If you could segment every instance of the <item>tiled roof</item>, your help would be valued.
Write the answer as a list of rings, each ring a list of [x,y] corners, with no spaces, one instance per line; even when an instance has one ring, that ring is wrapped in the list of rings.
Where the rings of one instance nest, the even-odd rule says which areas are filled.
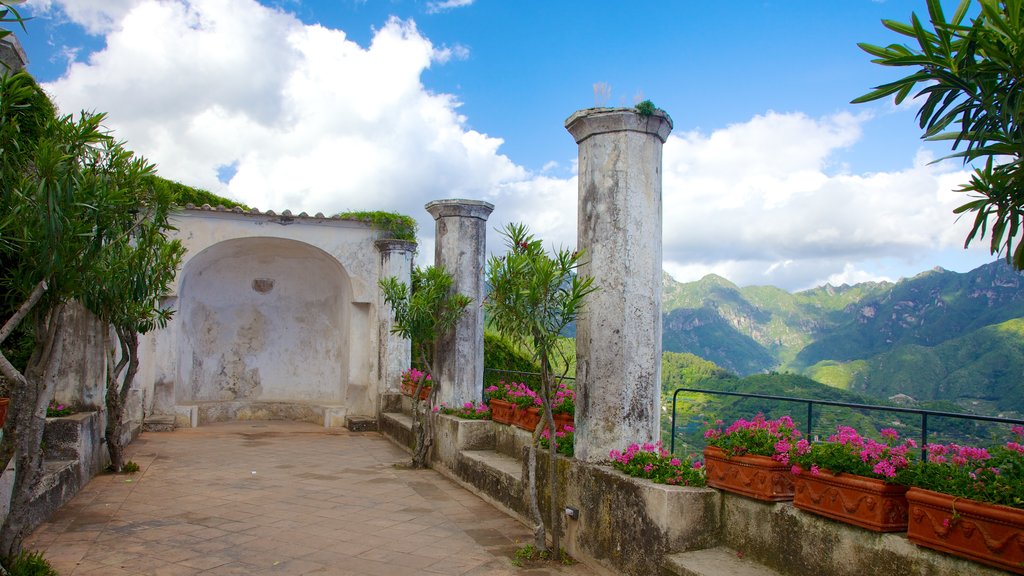
[[[325,216],[321,211],[312,216],[305,212],[295,215],[290,210],[286,210],[279,214],[271,210],[263,212],[256,208],[245,210],[240,207],[227,208],[221,205],[212,208],[208,203],[198,206],[188,202],[183,209],[190,210],[207,211],[268,216],[280,216],[290,218],[306,218],[319,219],[342,220],[352,220],[349,218],[342,218],[338,216]]]

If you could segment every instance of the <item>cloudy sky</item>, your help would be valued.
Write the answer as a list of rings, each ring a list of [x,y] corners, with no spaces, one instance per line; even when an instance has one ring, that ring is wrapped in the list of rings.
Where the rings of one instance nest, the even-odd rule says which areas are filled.
[[[910,276],[935,266],[963,272],[994,259],[982,245],[962,250],[969,223],[951,214],[966,198],[954,191],[967,175],[956,162],[931,163],[947,151],[919,142],[914,107],[883,102],[853,106],[848,101],[897,75],[872,63],[856,42],[887,44],[896,38],[879,24],[883,18],[907,21],[911,12],[926,13],[924,0],[752,0],[741,2],[573,2],[481,0],[29,0],[22,12],[33,17],[19,37],[30,59],[29,70],[43,82],[63,112],[103,111],[114,134],[157,165],[161,175],[264,209],[333,213],[345,210],[393,210],[412,215],[421,222],[421,264],[432,257],[433,222],[422,206],[435,198],[472,198],[494,203],[490,227],[521,220],[553,245],[576,244],[576,145],[562,124],[573,111],[597,105],[630,106],[647,97],[673,117],[675,128],[664,148],[664,268],[680,281],[691,281],[713,271],[741,285],[772,284],[788,289]],[[492,233],[489,248],[501,249]]]

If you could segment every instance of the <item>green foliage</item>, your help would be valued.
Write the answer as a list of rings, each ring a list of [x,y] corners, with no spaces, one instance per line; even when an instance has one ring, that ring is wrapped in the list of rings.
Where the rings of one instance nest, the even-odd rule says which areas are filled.
[[[658,109],[651,100],[645,100],[635,105],[635,111],[640,115],[645,117],[649,117],[653,115]]]
[[[544,250],[541,241],[533,237],[524,225],[510,224],[503,233],[509,251],[503,256],[492,256],[487,266],[487,281],[491,289],[485,305],[491,317],[492,326],[501,334],[519,345],[521,349],[532,350],[540,366],[549,401],[557,385],[553,367],[559,364],[566,367],[558,378],[566,376],[569,364],[561,335],[564,329],[575,320],[583,306],[585,297],[596,289],[591,278],[582,278],[576,272],[580,264],[581,253],[561,249],[549,256]]]
[[[909,24],[883,19],[883,26],[917,45],[893,44],[883,47],[862,43],[860,47],[875,58],[873,62],[884,66],[912,68],[912,72],[903,78],[880,86],[853,101],[859,103],[894,96],[895,104],[900,104],[920,85],[914,97],[922,102],[917,116],[924,140],[949,141],[955,156],[965,163],[980,162],[983,166],[975,169],[970,181],[958,190],[976,198],[955,209],[955,214],[976,213],[972,229],[965,240],[965,247],[990,231],[990,253],[1002,253],[1018,269],[1024,269],[1024,244],[1021,233],[1024,199],[1024,134],[1021,123],[1024,116],[1024,95],[1022,67],[1024,60],[1024,0],[978,0],[979,14],[967,25],[964,21],[973,1],[961,0],[951,18],[947,20],[939,0],[929,0],[927,4],[930,29],[913,13]]]
[[[689,459],[680,459],[670,454],[659,443],[654,445],[648,444],[641,445],[633,444],[624,451],[612,450],[610,454],[611,465],[629,476],[646,479],[656,483],[684,486],[701,487],[706,485],[704,469],[700,466],[695,467]]]
[[[1024,448],[1020,443],[1024,438],[1024,431],[1019,427],[1014,427],[1015,440],[988,450],[958,445],[929,445],[929,458],[927,462],[918,462],[909,468],[901,479],[909,485],[961,498],[1024,509]]]
[[[797,430],[791,418],[786,415],[777,420],[768,420],[760,413],[750,420],[742,419],[737,420],[724,429],[720,428],[721,421],[716,422],[714,426],[709,426],[705,434],[707,445],[719,448],[728,456],[756,455],[767,456],[774,456],[779,452],[786,452],[791,444],[801,437],[801,433]]]
[[[383,211],[348,211],[337,214],[340,218],[366,221],[376,228],[386,231],[395,239],[415,242],[418,226],[415,220],[408,216],[396,213]]]
[[[453,292],[453,278],[440,266],[431,266],[424,269],[418,267],[413,270],[409,287],[392,277],[379,281],[386,302],[394,312],[395,320],[392,332],[417,343],[420,355],[425,363],[428,351],[438,339],[451,330],[471,301],[470,297]]]
[[[140,466],[136,463],[128,459],[124,464],[121,471],[125,474],[135,474],[140,470]]]
[[[473,420],[489,420],[491,416],[490,410],[486,404],[480,403],[475,404],[467,402],[465,405],[457,407],[448,407],[443,403],[435,408],[435,412],[439,412],[443,414],[455,416],[462,419]]]
[[[178,206],[183,206],[190,204],[197,206],[209,205],[213,207],[222,206],[229,208],[239,207],[245,210],[250,210],[247,205],[219,196],[207,191],[154,175],[150,184],[156,195],[170,197],[171,201]]]
[[[6,559],[2,564],[10,576],[59,576],[58,572],[50,566],[49,562],[45,558],[42,552],[34,551],[23,551],[12,558]]]
[[[51,401],[48,406],[46,415],[48,418],[68,416],[75,413],[76,411],[74,407],[60,404],[55,401]]]

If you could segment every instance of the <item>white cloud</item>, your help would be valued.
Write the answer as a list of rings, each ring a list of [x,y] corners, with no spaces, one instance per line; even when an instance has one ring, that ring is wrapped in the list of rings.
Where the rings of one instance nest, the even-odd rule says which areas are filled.
[[[440,1],[432,1],[427,3],[427,9],[428,13],[434,13],[441,12],[457,8],[469,6],[473,4],[474,0],[442,0]]]
[[[350,41],[343,31],[303,24],[293,17],[249,0],[214,0],[192,3],[148,0],[135,3],[106,37],[106,48],[69,67],[64,76],[46,86],[63,110],[95,109],[109,112],[108,126],[131,147],[158,164],[161,174],[266,209],[332,213],[349,209],[393,209],[419,217],[423,231],[431,234],[434,224],[422,207],[429,200],[454,197],[485,198],[501,196],[501,188],[525,181],[530,175],[497,151],[503,140],[468,129],[452,95],[430,93],[421,85],[420,75],[432,65],[458,54],[448,49],[439,50],[420,34],[413,22],[391,19],[376,32],[368,48]],[[233,166],[236,171],[226,184],[218,179],[218,168]],[[543,181],[534,194],[545,195]]]
[[[63,77],[46,86],[65,113],[84,109],[109,111],[108,126],[133,148],[158,164],[161,174],[265,209],[331,213],[351,209],[391,209],[417,217],[421,227],[421,261],[431,261],[434,223],[421,207],[430,200],[459,197],[487,200],[497,205],[488,224],[490,250],[502,250],[495,230],[510,221],[525,221],[537,235],[556,247],[576,244],[576,184],[553,159],[534,175],[500,153],[501,139],[469,129],[455,96],[427,91],[421,82],[424,70],[467,55],[463,48],[437,46],[420,33],[413,22],[391,19],[376,31],[368,47],[352,42],[343,31],[305,24],[288,14],[249,0],[120,0],[33,0],[105,35],[105,47],[70,65]],[[769,112],[709,133],[679,130],[664,146],[664,268],[681,280],[692,280],[713,271],[739,284],[773,284],[794,290],[821,283],[892,277],[893,261],[919,263],[918,271],[935,265],[927,255],[961,246],[970,219],[955,223],[951,210],[964,199],[950,191],[967,178],[956,164],[931,164],[924,154],[896,172],[855,174],[844,168],[843,151],[861,138],[861,127],[873,117],[843,113],[821,118]],[[563,161],[575,171],[575,158]]]
[[[106,33],[114,29],[122,17],[136,4],[139,0],[75,0],[71,1],[51,0],[27,0],[26,5],[37,15],[49,15],[54,13],[55,5],[60,7],[67,19],[82,26],[89,34],[98,35]]]
[[[664,150],[665,268],[688,281],[703,271],[714,271],[740,284],[773,284],[791,288],[803,288],[827,281],[883,278],[869,271],[868,263],[887,258],[913,260],[930,251],[963,244],[967,222],[956,222],[951,210],[965,199],[952,191],[968,175],[953,164],[929,164],[931,158],[921,153],[908,168],[895,172],[848,174],[836,160],[861,135],[861,125],[872,117],[844,114],[815,119],[799,114],[770,113],[711,133],[687,132],[670,136]]]

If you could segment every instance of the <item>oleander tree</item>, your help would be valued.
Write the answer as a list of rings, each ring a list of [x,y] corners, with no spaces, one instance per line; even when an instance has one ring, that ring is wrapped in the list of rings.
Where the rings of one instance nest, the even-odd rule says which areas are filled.
[[[154,186],[157,181],[154,167],[117,144],[103,150],[107,168],[92,176],[95,180],[85,184],[105,187],[107,199],[116,209],[108,209],[108,217],[104,227],[110,236],[95,263],[96,276],[82,296],[83,305],[108,325],[115,341],[107,348],[105,401],[107,413],[105,437],[113,471],[122,473],[124,466],[124,419],[128,396],[139,367],[139,335],[166,326],[174,311],[164,305],[185,251],[180,241],[168,239],[167,233],[172,229],[168,219],[173,203],[173,194],[165,187]]]
[[[441,266],[432,266],[425,268],[413,268],[409,286],[394,277],[383,279],[379,282],[385,301],[392,309],[394,316],[392,332],[410,340],[413,344],[422,366],[428,367],[431,374],[438,374],[438,356],[434,346],[452,331],[472,299],[455,291],[453,277]],[[419,400],[425,384],[426,373],[421,373],[412,397],[413,407],[413,432],[415,443],[412,468],[426,468],[433,439],[432,420],[429,416],[431,408],[436,404],[436,398],[442,382],[433,378],[431,390],[425,401]]]
[[[176,272],[173,243],[166,243],[166,212],[170,203],[151,195],[152,167],[112,139],[102,126],[103,114],[58,115],[49,99],[28,73],[20,72],[0,76],[0,227],[0,369],[10,393],[11,402],[0,449],[0,470],[13,475],[10,509],[0,530],[0,556],[11,558],[19,553],[29,528],[28,514],[33,488],[43,475],[42,444],[47,406],[53,397],[56,377],[64,352],[62,335],[69,305],[78,301],[123,332],[126,324],[141,332],[150,327],[132,306],[145,307],[148,296],[160,290]],[[29,342],[30,356],[12,364],[3,342],[19,331]],[[155,313],[165,319],[169,311]]]
[[[577,272],[582,262],[583,253],[562,248],[550,254],[544,250],[542,241],[534,237],[525,225],[512,223],[502,231],[507,247],[506,255],[491,257],[488,262],[486,276],[490,291],[485,303],[492,326],[500,333],[533,353],[541,371],[539,396],[543,403],[541,419],[533,433],[528,455],[527,485],[534,522],[535,547],[539,550],[547,550],[545,527],[539,506],[536,482],[536,448],[545,428],[551,431],[548,447],[550,508],[549,521],[552,527],[552,558],[560,554],[560,509],[558,505],[557,450],[554,432],[555,426],[552,409],[554,395],[568,376],[567,371],[576,364],[562,357],[566,350],[559,341],[566,328],[575,321],[584,307],[586,296],[597,289],[591,277],[581,277]]]
[[[990,253],[1003,255],[1017,270],[1024,270],[1024,245],[1021,235],[1024,204],[1024,90],[1024,0],[961,0],[950,18],[944,14],[940,0],[927,0],[927,23],[912,12],[909,24],[883,19],[883,25],[900,36],[905,43],[894,43],[884,47],[863,43],[858,46],[874,57],[873,62],[884,66],[910,69],[910,73],[902,78],[882,85],[852,102],[863,103],[892,96],[898,105],[911,95],[921,103],[917,116],[924,140],[950,142],[953,153],[945,158],[959,158],[974,169],[969,181],[957,189],[972,198],[954,210],[955,214],[974,214],[973,225],[965,241],[965,248],[988,233]],[[968,22],[969,12],[975,16]]]

